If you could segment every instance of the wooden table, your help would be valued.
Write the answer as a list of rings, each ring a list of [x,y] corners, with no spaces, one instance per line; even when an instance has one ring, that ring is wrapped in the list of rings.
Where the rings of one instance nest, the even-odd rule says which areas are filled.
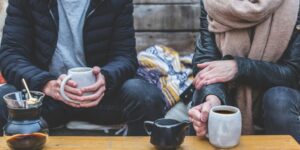
[[[70,136],[68,137],[63,136],[59,137],[50,137],[44,149],[47,150],[156,150],[149,142],[149,137],[110,137],[102,136],[104,137],[99,137],[77,136],[79,137]],[[233,149],[250,150],[300,150],[300,145],[290,136],[243,136],[239,145]],[[195,137],[186,137],[185,141],[178,150],[212,150],[216,149],[209,144],[208,140]],[[0,150],[8,150],[5,142],[3,136],[0,139]]]

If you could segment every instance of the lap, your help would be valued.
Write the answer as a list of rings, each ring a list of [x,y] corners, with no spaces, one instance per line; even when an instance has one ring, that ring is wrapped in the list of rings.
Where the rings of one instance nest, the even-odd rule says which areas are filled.
[[[165,105],[163,95],[161,91],[156,87],[143,80],[139,79],[130,79],[124,83],[121,87],[116,90],[113,94],[105,96],[98,106],[94,107],[95,108],[90,108],[83,110],[86,114],[86,121],[91,121],[95,123],[106,124],[114,124],[123,123],[128,121],[128,115],[133,115],[129,113],[132,111],[144,113],[151,111],[154,116],[159,116],[159,114],[163,114],[163,110]],[[157,108],[154,111],[153,108]],[[141,115],[140,113],[135,115]]]
[[[265,92],[263,100],[263,104],[265,109],[269,106],[276,107],[278,107],[277,106],[282,108],[292,106],[298,106],[299,108],[300,102],[300,93],[298,90],[286,87],[278,86],[280,87],[275,87],[271,88]]]
[[[132,109],[138,107],[143,107],[147,110],[147,106],[153,106],[157,109],[152,113],[162,113],[159,109],[163,110],[164,105],[163,96],[162,92],[154,86],[143,80],[137,79],[132,79],[127,81],[119,88],[112,94],[104,96],[103,100],[99,104],[98,106],[91,108],[81,108],[79,109],[68,106],[62,102],[54,100],[49,97],[45,97],[42,107],[42,115],[48,123],[50,127],[55,127],[63,124],[71,120],[80,120],[87,121],[100,124],[115,124],[122,123],[126,122],[126,116],[123,114]],[[8,93],[17,91],[17,89],[11,85],[7,84],[0,87],[0,96],[4,95]],[[1,102],[4,108],[4,103],[2,99]]]

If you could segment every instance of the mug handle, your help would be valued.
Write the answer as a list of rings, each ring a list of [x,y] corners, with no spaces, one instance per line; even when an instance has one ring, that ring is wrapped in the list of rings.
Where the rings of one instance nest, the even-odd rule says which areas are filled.
[[[64,88],[66,84],[72,77],[73,76],[69,75],[68,76],[64,78],[61,84],[60,89],[60,93],[63,98],[68,101],[78,104],[80,104],[80,103],[70,99],[65,93],[65,89]]]
[[[152,129],[154,126],[154,122],[150,121],[145,121],[144,123],[144,127],[147,134],[150,135],[151,135],[152,131]]]

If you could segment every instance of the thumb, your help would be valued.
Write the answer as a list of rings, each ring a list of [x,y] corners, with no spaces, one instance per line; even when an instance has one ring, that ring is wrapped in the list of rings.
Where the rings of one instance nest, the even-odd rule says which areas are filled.
[[[94,67],[93,68],[93,72],[96,76],[97,75],[99,74],[101,69],[99,68],[101,67],[96,66]]]
[[[210,109],[211,109],[211,107],[209,103],[205,102],[203,105],[201,112],[201,117],[200,118],[202,122],[207,122]]]

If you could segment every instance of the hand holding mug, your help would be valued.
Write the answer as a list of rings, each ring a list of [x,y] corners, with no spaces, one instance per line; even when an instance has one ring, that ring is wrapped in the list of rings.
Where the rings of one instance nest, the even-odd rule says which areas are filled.
[[[47,83],[43,89],[43,93],[46,93],[44,94],[51,97],[55,100],[58,100],[63,102],[68,105],[77,108],[81,107],[80,106],[71,102],[67,101],[66,102],[62,96],[61,97],[60,90],[60,84],[62,80],[66,75],[62,75],[56,80],[52,80],[48,82]],[[82,91],[81,93],[80,90],[76,89],[77,85],[74,81],[70,80],[69,80],[66,85],[67,87],[65,88],[69,90],[65,92],[67,93],[66,94],[75,99],[78,99],[74,97],[75,96],[78,97],[82,95]],[[75,95],[73,96],[71,95]]]
[[[100,68],[98,67],[91,68],[85,67],[79,67],[77,68],[73,68],[68,70],[68,74],[63,80],[60,85],[60,93],[64,100],[80,105],[80,107],[93,107],[99,104],[104,95],[105,89],[105,81],[104,77],[100,72]],[[67,83],[72,80],[76,82],[77,84],[77,88],[83,96],[78,97],[68,94],[68,88]]]
[[[80,89],[82,93],[93,93],[86,96],[83,96],[81,101],[85,101],[89,103],[81,103],[80,106],[83,107],[87,108],[97,106],[100,102],[104,96],[106,88],[105,77],[101,74],[100,69],[99,67],[94,67],[93,70],[93,72],[96,77],[96,83],[93,84],[89,86],[85,87],[84,87]]]
[[[213,95],[208,95],[206,98],[206,102],[197,106],[196,106],[189,110],[189,118],[190,120],[193,124],[193,126],[196,132],[196,135],[202,137],[206,135],[207,133],[208,118],[210,110],[213,106],[216,106],[221,104],[221,103],[218,97]]]
[[[68,70],[68,75],[63,74],[56,80],[49,81],[45,87],[44,86],[43,92],[47,95],[55,99],[55,100],[59,100],[73,107],[79,108],[80,107],[92,107],[98,105],[104,95],[105,89],[105,80],[104,76],[100,72],[100,68],[98,67],[91,68],[85,67],[79,67],[73,68]]]

